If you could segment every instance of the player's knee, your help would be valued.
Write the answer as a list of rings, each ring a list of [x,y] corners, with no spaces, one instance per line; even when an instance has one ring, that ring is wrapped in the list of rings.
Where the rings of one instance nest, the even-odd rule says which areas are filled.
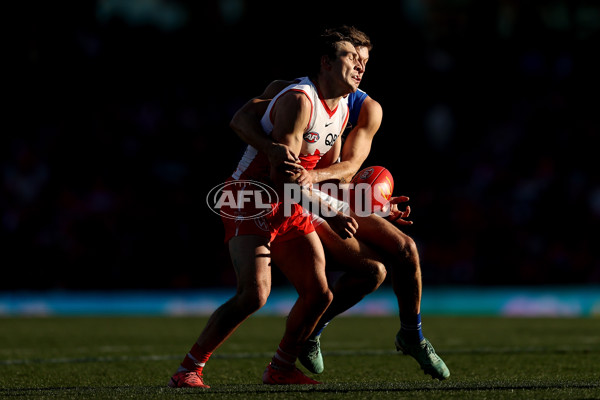
[[[333,300],[333,293],[328,289],[324,290],[319,297],[319,305],[324,309],[325,309],[330,305]]]
[[[266,303],[270,293],[270,288],[258,286],[249,290],[243,290],[238,292],[238,302],[241,306],[245,310],[247,314],[251,314],[263,307]]]
[[[306,294],[306,300],[311,304],[311,308],[316,309],[320,309],[325,310],[331,303],[333,299],[333,295],[331,291],[327,288],[323,288],[320,290],[316,290]]]
[[[384,264],[380,262],[376,262],[373,266],[373,280],[376,286],[375,288],[379,287],[384,281],[387,275],[387,270]]]
[[[371,260],[370,259],[368,273],[363,275],[361,287],[368,293],[375,291],[384,281],[387,275],[387,271],[385,265],[379,261]]]
[[[260,296],[262,295],[257,294],[256,296],[247,296],[244,298],[242,300],[243,307],[246,309],[248,314],[254,313],[255,312],[262,308],[266,303],[266,297]]]
[[[418,251],[417,246],[415,242],[412,238],[408,236],[404,236],[398,243],[397,250],[398,248],[398,256],[404,259],[412,259],[418,257]]]

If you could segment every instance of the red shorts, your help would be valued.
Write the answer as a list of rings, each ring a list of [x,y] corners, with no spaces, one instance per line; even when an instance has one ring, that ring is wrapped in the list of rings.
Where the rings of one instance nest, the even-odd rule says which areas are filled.
[[[221,217],[225,230],[225,243],[235,236],[254,235],[268,238],[270,242],[281,242],[303,236],[315,231],[312,221],[312,216],[296,203],[285,206],[281,200],[276,202],[263,204],[257,209],[251,202],[244,203],[242,207],[232,207],[228,205],[221,206]],[[237,198],[237,190],[251,190],[252,188],[245,187],[240,189],[230,186],[228,190],[232,191],[232,198]]]

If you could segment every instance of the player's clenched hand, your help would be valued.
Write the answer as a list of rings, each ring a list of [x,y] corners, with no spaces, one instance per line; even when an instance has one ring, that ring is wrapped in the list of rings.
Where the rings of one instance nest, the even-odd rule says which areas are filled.
[[[355,235],[358,228],[358,224],[356,220],[350,216],[346,215],[342,213],[338,213],[334,216],[326,219],[332,229],[343,239],[351,238]]]
[[[400,210],[398,204],[409,201],[409,197],[405,196],[398,196],[396,197],[392,197],[389,202],[390,208],[390,213],[387,219],[399,225],[412,225],[414,222],[410,221],[404,219],[409,217],[411,209],[408,204],[404,210]]]
[[[286,167],[292,166],[299,165],[300,160],[296,155],[287,145],[275,142],[273,142],[271,146],[268,148],[267,155],[270,163],[272,167],[279,168],[290,169]]]
[[[300,167],[297,174],[294,176],[297,184],[303,187],[312,187],[313,181],[312,176],[309,171],[307,171],[304,167]]]

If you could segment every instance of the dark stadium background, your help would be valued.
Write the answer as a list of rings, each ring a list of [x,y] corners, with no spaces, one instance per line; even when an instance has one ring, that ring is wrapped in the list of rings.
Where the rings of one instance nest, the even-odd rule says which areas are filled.
[[[600,171],[597,154],[600,143],[600,125],[598,93],[600,7],[594,1],[421,1],[342,3],[232,0],[211,1],[103,1],[74,2],[68,7],[51,2],[21,3],[7,37],[6,63],[17,68],[3,78],[12,87],[0,147],[0,239],[2,275],[0,289],[108,289],[201,288],[235,284],[219,218],[206,208],[205,194],[232,172],[244,146],[227,125],[234,111],[274,79],[288,79],[306,74],[309,37],[327,25],[352,24],[369,34],[375,46],[361,87],[382,104],[385,116],[366,165],[384,165],[395,175],[396,193],[411,196],[413,226],[407,229],[420,246],[425,285],[523,285],[600,283]]]

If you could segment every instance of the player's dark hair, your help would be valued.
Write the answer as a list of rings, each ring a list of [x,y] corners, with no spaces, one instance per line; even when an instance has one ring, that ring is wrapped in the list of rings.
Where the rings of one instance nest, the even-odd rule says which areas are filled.
[[[356,47],[366,47],[369,51],[372,50],[373,46],[369,37],[363,32],[353,26],[343,25],[335,29],[336,31],[347,37],[352,44]]]

